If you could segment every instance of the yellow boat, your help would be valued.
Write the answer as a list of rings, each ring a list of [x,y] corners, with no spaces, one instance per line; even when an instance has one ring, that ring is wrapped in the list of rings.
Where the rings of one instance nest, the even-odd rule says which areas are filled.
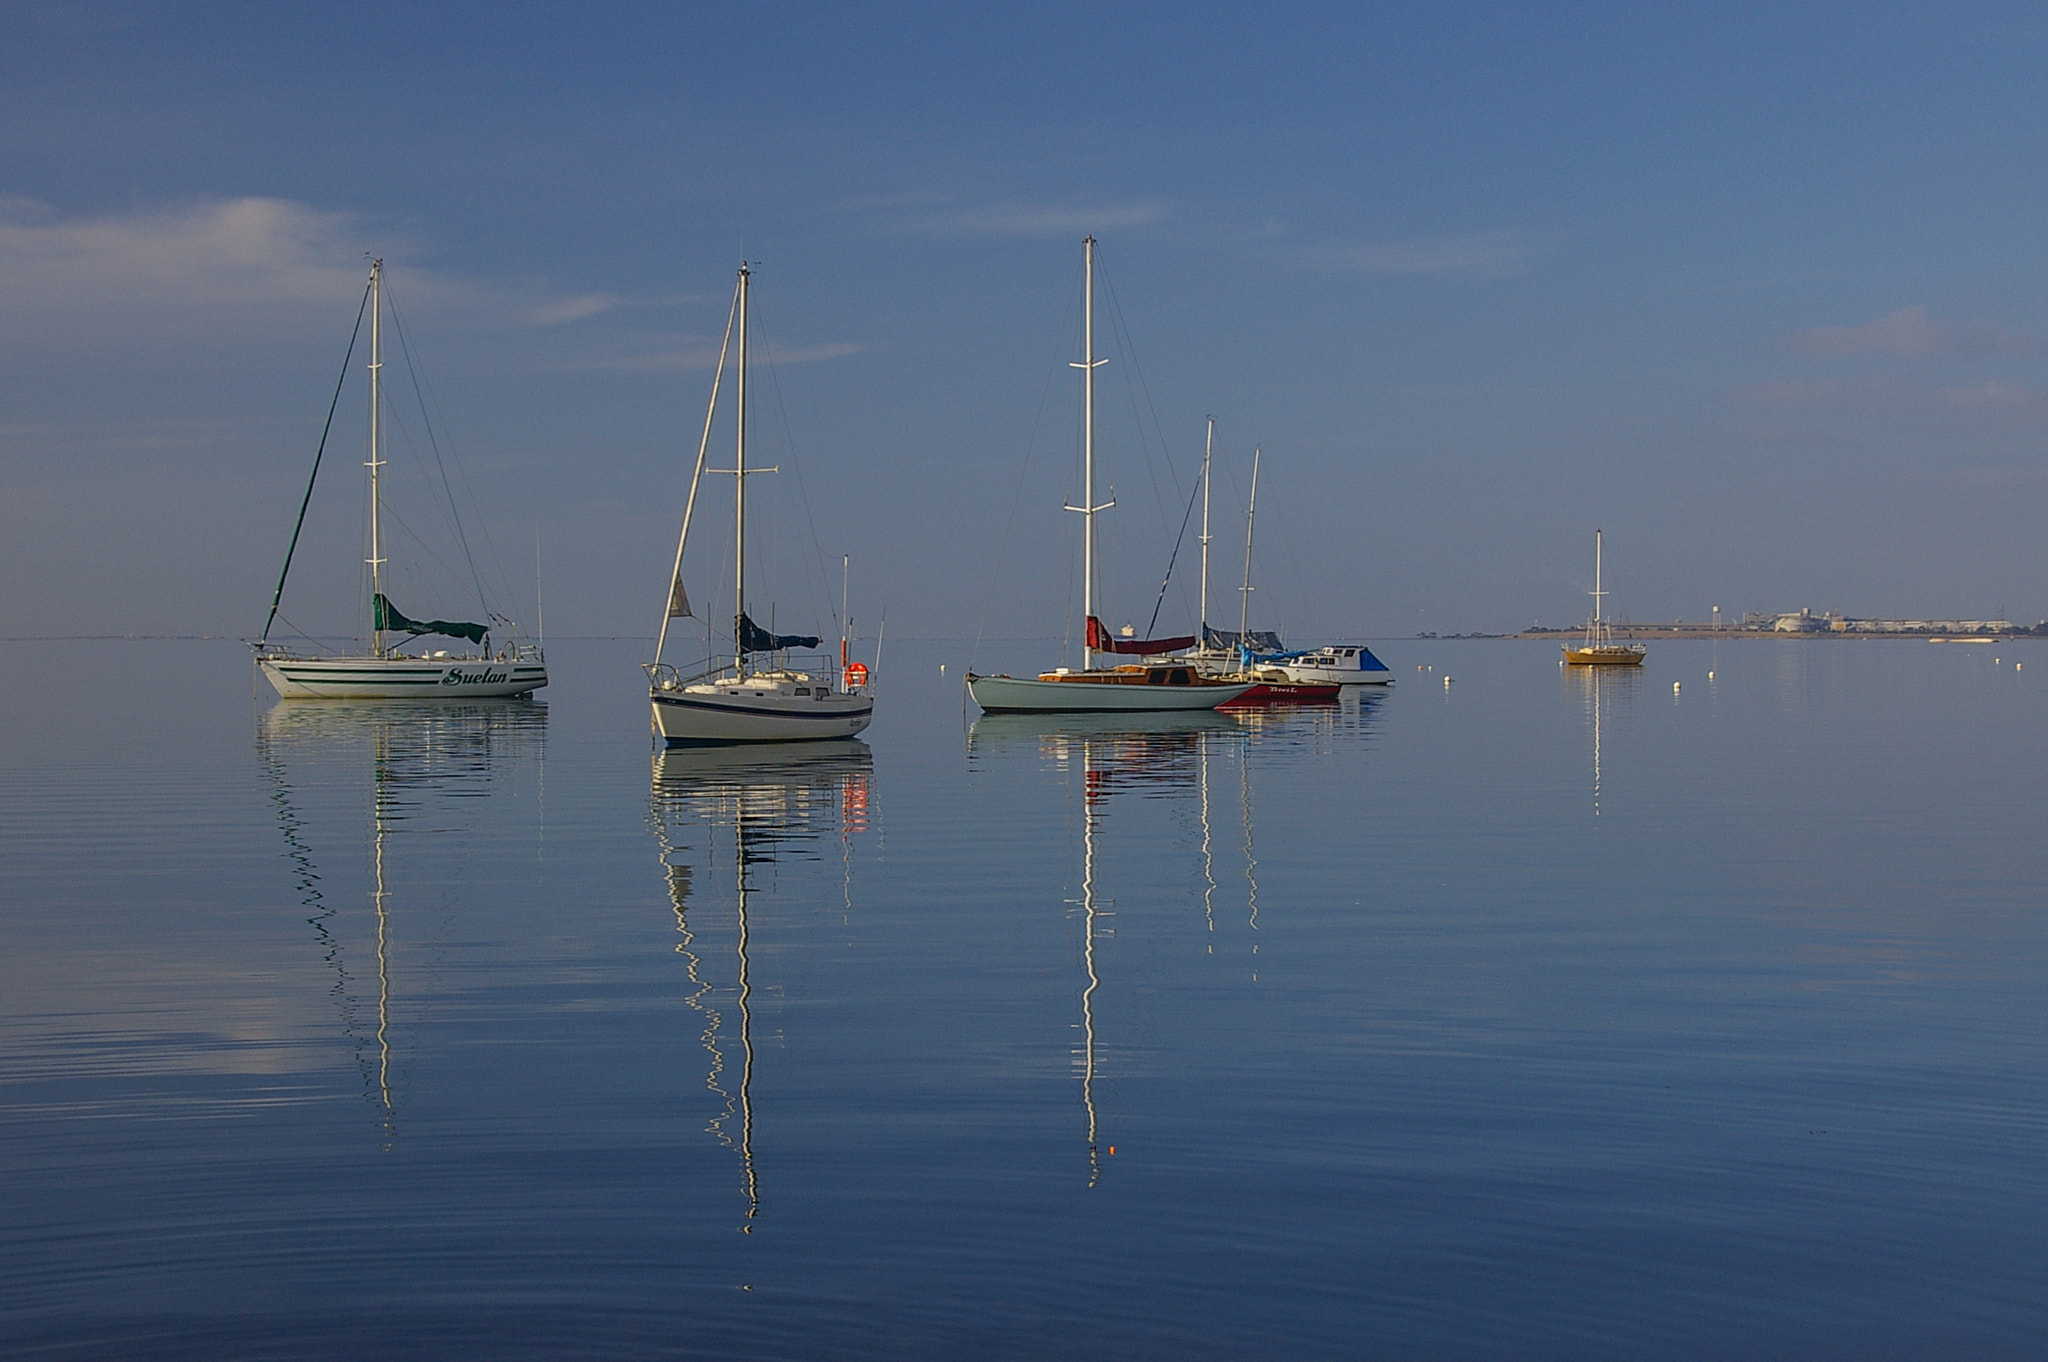
[[[1596,529],[1596,584],[1593,591],[1594,607],[1592,616],[1587,625],[1584,639],[1578,646],[1564,645],[1563,660],[1567,665],[1610,666],[1641,666],[1647,654],[1647,646],[1639,643],[1618,643],[1613,639],[1611,627],[1603,620],[1602,599],[1605,594],[1602,584],[1603,533]]]

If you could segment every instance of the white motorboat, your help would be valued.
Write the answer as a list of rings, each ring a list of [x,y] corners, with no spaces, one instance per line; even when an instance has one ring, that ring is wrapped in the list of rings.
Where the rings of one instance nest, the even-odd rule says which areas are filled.
[[[1114,500],[1098,505],[1095,499],[1094,371],[1103,363],[1094,353],[1094,237],[1085,238],[1084,358],[1072,366],[1084,371],[1083,504],[1065,508],[1084,516],[1082,540],[1083,632],[1082,669],[1061,668],[1030,678],[968,674],[965,682],[974,702],[986,712],[1202,711],[1235,699],[1253,687],[1250,681],[1224,681],[1205,676],[1185,659],[1164,657],[1194,646],[1196,636],[1143,640],[1113,636],[1096,617],[1095,516],[1114,505]],[[1148,662],[1097,668],[1096,654],[1143,656]]]
[[[254,643],[259,669],[281,696],[288,698],[458,700],[528,695],[548,683],[542,648],[517,640],[517,625],[484,607],[489,623],[410,619],[385,594],[386,541],[383,528],[384,404],[382,389],[383,260],[373,258],[356,334],[366,313],[370,323],[368,473],[370,650],[361,654],[334,654],[315,647],[310,651],[269,641],[325,449],[324,432],[262,636]],[[459,639],[473,646],[453,654],[447,650],[404,652],[405,648],[427,634]],[[490,643],[493,623],[516,636],[513,642],[493,650]],[[331,431],[334,405],[327,419]],[[458,522],[455,538],[463,540]],[[459,549],[467,557],[466,540]]]
[[[867,728],[875,706],[865,665],[848,663],[843,636],[838,666],[822,655],[799,665],[792,651],[818,649],[817,635],[775,634],[758,626],[748,614],[746,591],[746,478],[774,468],[748,468],[747,456],[748,312],[750,269],[741,264],[725,338],[722,344],[652,663],[646,664],[654,729],[669,746],[769,743],[849,738]],[[706,471],[728,473],[735,477],[733,650],[729,660],[715,655],[704,668],[687,677],[664,660],[672,620],[693,616],[682,578],[683,561],[701,480]],[[735,468],[708,471],[705,462],[726,361],[737,330],[735,377]]]
[[[1363,645],[1328,645],[1266,664],[1284,673],[1289,680],[1307,683],[1337,684],[1341,686],[1376,685],[1391,685],[1394,679],[1392,671]]]

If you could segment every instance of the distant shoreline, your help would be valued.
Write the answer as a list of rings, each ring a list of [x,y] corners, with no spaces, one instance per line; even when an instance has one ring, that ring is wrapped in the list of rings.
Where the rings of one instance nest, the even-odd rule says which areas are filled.
[[[1897,641],[2031,640],[2043,637],[2030,630],[1990,633],[1963,633],[1928,631],[1769,630],[1752,628],[1716,629],[1711,626],[1676,623],[1610,627],[1616,638],[1643,639],[1737,639],[1863,641]],[[1528,630],[1504,637],[1527,640],[1570,639],[1584,634],[1583,627]]]

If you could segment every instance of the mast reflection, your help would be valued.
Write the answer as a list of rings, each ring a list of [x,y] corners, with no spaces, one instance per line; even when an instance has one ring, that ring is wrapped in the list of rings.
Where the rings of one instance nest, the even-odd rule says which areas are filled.
[[[1273,744],[1289,753],[1356,752],[1368,737],[1384,698],[1377,695],[1337,705],[1162,714],[986,714],[975,719],[966,736],[969,762],[997,762],[1029,753],[1054,770],[1080,773],[1079,896],[1062,901],[1080,924],[1080,974],[1077,991],[1079,1043],[1072,1055],[1085,1126],[1089,1187],[1100,1183],[1103,1156],[1115,1147],[1103,1138],[1097,1088],[1103,1072],[1097,1010],[1105,989],[1100,944],[1114,936],[1115,899],[1103,893],[1102,858],[1110,798],[1127,791],[1141,798],[1187,799],[1193,806],[1193,827],[1186,838],[1198,880],[1207,954],[1216,954],[1218,896],[1215,763],[1235,764],[1245,886],[1244,918],[1255,958],[1261,911],[1250,774],[1252,749]]]
[[[1563,669],[1566,686],[1578,690],[1591,732],[1591,795],[1592,815],[1596,820],[1601,816],[1603,792],[1603,759],[1602,728],[1604,714],[1617,704],[1631,701],[1641,688],[1643,677],[1641,671],[1635,668],[1574,667]]]
[[[430,807],[443,816],[465,805],[441,801],[481,796],[529,759],[543,765],[547,708],[531,701],[510,699],[457,705],[362,704],[348,701],[293,700],[275,704],[259,719],[254,746],[271,785],[271,796],[301,906],[335,982],[331,988],[344,1036],[352,1040],[367,1100],[379,1109],[387,1150],[396,1133],[397,1105],[393,1091],[391,932],[394,885],[387,866],[393,840]],[[340,822],[340,809],[309,817],[304,810],[334,796],[356,798],[365,756],[369,767],[368,841],[376,991],[376,1026],[365,1034],[361,1001],[335,905],[328,901],[312,845],[315,827]]]
[[[968,733],[969,756],[1002,754],[1008,748],[1035,747],[1041,759],[1065,772],[1079,768],[1081,801],[1081,872],[1078,898],[1065,900],[1081,921],[1080,1044],[1073,1053],[1084,1117],[1089,1188],[1100,1184],[1104,1149],[1114,1152],[1114,1145],[1103,1140],[1095,1090],[1100,1071],[1095,1007],[1102,980],[1097,963],[1097,943],[1113,935],[1114,899],[1101,895],[1097,874],[1098,837],[1103,833],[1109,798],[1120,790],[1139,790],[1150,795],[1197,794],[1202,823],[1201,857],[1204,879],[1204,912],[1212,931],[1214,882],[1208,823],[1207,751],[1213,742],[1245,743],[1247,727],[1225,712],[1155,714],[983,714]]]
[[[749,946],[751,900],[767,891],[755,883],[757,869],[789,859],[822,859],[830,835],[837,833],[844,872],[841,896],[851,909],[852,837],[869,827],[872,753],[864,743],[851,739],[772,747],[665,748],[654,756],[649,821],[657,841],[689,986],[683,1001],[703,1019],[700,1041],[709,1057],[705,1085],[723,1106],[707,1121],[706,1132],[739,1155],[746,1209],[741,1231],[748,1234],[761,1208],[761,1185],[755,1157],[753,986]],[[731,883],[734,914],[732,1007],[734,1026],[729,1030],[713,965],[698,945],[704,924],[691,925],[692,896],[697,890],[694,869],[721,870]],[[737,1077],[727,1087],[728,1050],[737,1045]]]

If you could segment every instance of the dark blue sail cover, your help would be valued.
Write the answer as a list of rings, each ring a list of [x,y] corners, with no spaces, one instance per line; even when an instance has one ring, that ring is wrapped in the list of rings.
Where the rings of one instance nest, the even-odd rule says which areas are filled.
[[[408,617],[391,604],[382,593],[373,595],[373,628],[382,631],[402,631],[412,635],[433,634],[465,639],[480,645],[485,643],[488,635],[488,626],[479,623],[438,620],[415,620]]]
[[[742,655],[756,653],[778,651],[787,648],[816,648],[820,642],[819,636],[793,634],[787,635],[772,634],[755,623],[743,612],[739,617],[739,650]]]
[[[1213,650],[1227,650],[1243,647],[1256,654],[1277,654],[1283,651],[1283,644],[1276,631],[1247,631],[1241,634],[1237,631],[1220,630],[1203,626],[1204,647]]]

